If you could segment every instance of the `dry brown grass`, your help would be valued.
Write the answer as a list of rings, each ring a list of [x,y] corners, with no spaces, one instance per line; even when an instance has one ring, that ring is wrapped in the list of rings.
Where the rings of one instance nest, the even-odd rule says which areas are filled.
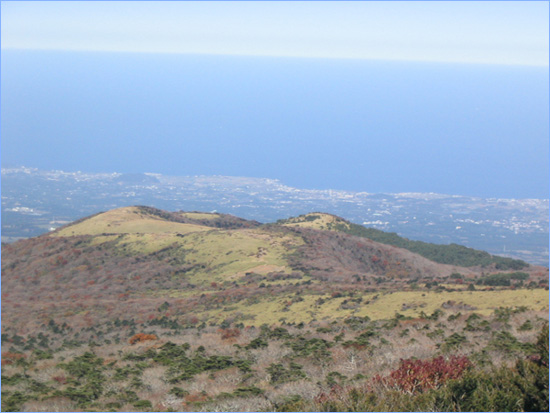
[[[29,401],[23,404],[22,412],[72,412],[83,411],[78,408],[76,403],[69,399],[64,397],[55,397],[47,399],[40,401]]]

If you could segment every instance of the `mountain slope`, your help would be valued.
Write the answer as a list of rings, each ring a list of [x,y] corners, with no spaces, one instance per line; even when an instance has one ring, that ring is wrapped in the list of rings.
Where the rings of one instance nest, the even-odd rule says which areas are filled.
[[[85,218],[43,236],[2,245],[2,411],[303,411],[295,400],[323,401],[336,390],[355,385],[361,394],[378,377],[399,369],[400,359],[431,364],[433,356],[459,354],[480,362],[479,372],[487,368],[487,356],[509,363],[511,355],[523,360],[531,354],[537,331],[548,330],[548,269],[528,266],[520,272],[502,273],[494,265],[463,267],[436,263],[405,249],[345,233],[354,228],[339,217],[320,213],[313,217],[291,219],[285,224],[261,224],[226,215],[195,212],[168,212],[146,207],[126,207]],[[395,400],[397,390],[392,386],[387,400]],[[322,410],[336,410],[333,404],[325,404]],[[403,403],[386,410],[403,410]],[[548,377],[547,368],[539,377]]]
[[[477,250],[456,244],[444,245],[428,243],[421,241],[414,241],[401,237],[395,233],[391,233],[355,224],[333,215],[321,213],[310,213],[294,218],[277,221],[282,225],[304,227],[325,230],[339,231],[347,234],[370,239],[377,242],[406,249],[438,263],[469,267],[476,266],[487,266],[494,265],[497,270],[519,270],[529,265],[525,261],[491,255],[484,251]]]
[[[263,225],[228,215],[163,211],[147,207],[126,207],[80,220],[46,235],[2,246],[3,321],[5,325],[20,325],[27,330],[40,325],[53,317],[71,325],[94,324],[101,320],[130,319],[141,324],[159,315],[158,307],[167,301],[172,309],[165,314],[184,324],[201,321],[215,324],[230,319],[253,325],[282,322],[306,322],[316,319],[340,319],[351,316],[388,317],[403,305],[407,314],[417,314],[420,308],[435,308],[450,299],[483,309],[502,305],[504,295],[494,296],[467,295],[466,287],[485,273],[498,272],[494,265],[485,267],[464,267],[436,263],[408,250],[347,234],[340,230],[353,231],[353,226],[340,218],[323,214],[324,219],[295,219],[285,223]],[[546,282],[548,272],[538,267],[526,267],[522,283]],[[405,292],[413,303],[396,301],[394,306],[381,305],[379,294],[393,294],[397,291]],[[430,293],[430,285],[454,282],[452,296]],[[545,303],[511,293],[509,298],[513,303],[540,306]]]

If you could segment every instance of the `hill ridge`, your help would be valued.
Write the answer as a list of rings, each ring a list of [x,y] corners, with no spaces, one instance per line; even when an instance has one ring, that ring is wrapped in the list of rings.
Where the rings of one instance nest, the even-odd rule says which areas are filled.
[[[373,228],[369,228],[350,222],[345,219],[332,214],[315,212],[277,221],[280,225],[295,226],[302,226],[314,229],[338,231],[405,249],[431,260],[442,264],[457,265],[468,267],[479,265],[486,266],[493,264],[497,270],[518,270],[530,266],[525,261],[492,255],[484,251],[478,250],[453,243],[447,245],[443,244],[436,244],[412,240],[400,236],[394,232],[386,232]],[[327,220],[326,216],[332,218]]]
[[[80,324],[84,313],[91,323],[108,318],[133,319],[137,324],[159,316],[158,309],[166,301],[173,307],[168,313],[184,325],[200,322],[218,325],[225,320],[259,327],[263,324],[292,323],[344,319],[350,317],[391,318],[396,309],[388,304],[393,298],[380,299],[381,295],[393,295],[403,306],[402,313],[408,316],[418,315],[419,311],[433,311],[447,301],[485,311],[502,305],[504,298],[540,308],[541,300],[533,301],[521,290],[492,296],[488,293],[496,288],[543,287],[548,284],[548,269],[528,265],[520,271],[505,273],[494,264],[468,267],[437,263],[405,249],[337,230],[340,220],[332,231],[292,225],[260,224],[227,215],[162,211],[145,207],[128,207],[84,219],[46,235],[2,245],[2,289],[8,294],[1,303],[11,310],[3,312],[3,323],[15,326],[23,313],[27,330],[47,322],[43,317],[53,317],[69,324]],[[104,229],[122,216],[118,232],[105,233]],[[197,225],[197,219],[208,221],[214,226]],[[472,295],[469,289],[481,289],[487,293]],[[434,290],[446,293],[426,296]],[[165,219],[188,220],[186,224]]]

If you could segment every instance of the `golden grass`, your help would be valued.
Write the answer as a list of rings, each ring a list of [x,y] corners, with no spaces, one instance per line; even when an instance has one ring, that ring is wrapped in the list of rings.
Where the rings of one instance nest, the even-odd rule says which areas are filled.
[[[142,212],[136,207],[127,207],[113,210],[93,217],[55,232],[51,236],[62,237],[82,235],[91,235],[90,245],[97,245],[111,241],[117,241],[113,247],[124,254],[133,255],[154,253],[170,246],[174,246],[174,253],[184,255],[186,264],[195,267],[188,273],[193,283],[204,286],[212,282],[235,281],[245,276],[248,271],[266,275],[271,272],[291,273],[285,256],[294,248],[302,244],[303,240],[299,236],[266,231],[258,228],[252,229],[221,230],[199,225],[170,222]],[[184,213],[187,217],[199,219],[216,218],[217,214]]]
[[[68,226],[50,235],[53,236],[64,237],[82,235],[121,234],[137,234],[141,233],[148,234],[174,233],[186,234],[192,232],[212,230],[211,228],[198,225],[178,223],[168,221],[146,214],[141,213],[137,207],[124,207],[100,214],[85,220],[77,224]]]
[[[160,250],[174,244],[181,243],[181,238],[173,233],[138,233],[134,234],[130,234],[124,235],[117,245],[119,248],[123,248],[126,253],[131,254],[149,254]]]
[[[204,213],[188,212],[184,212],[179,214],[181,215],[181,216],[192,219],[203,220],[212,220],[220,217],[220,215],[216,213]]]
[[[228,279],[237,279],[243,276],[248,272],[261,271],[260,273],[267,273],[271,271],[288,272],[290,270],[284,257],[288,252],[288,248],[300,245],[303,241],[298,237],[291,235],[285,235],[269,233],[259,229],[215,231],[193,234],[181,239],[182,245],[186,250],[186,261],[192,264],[204,264],[208,269],[203,272],[195,272],[193,282],[203,282],[222,281]]]
[[[287,226],[301,227],[322,230],[333,230],[332,226],[335,224],[343,224],[349,227],[349,225],[339,217],[330,214],[322,213],[309,213],[299,217],[291,218],[285,223],[282,225]],[[307,220],[312,218],[313,216],[314,220]]]
[[[516,307],[523,306],[535,310],[547,310],[549,303],[548,292],[542,289],[531,290],[524,289],[520,290],[471,291],[437,292],[427,292],[415,291],[397,292],[390,294],[380,295],[379,299],[368,305],[366,309],[358,313],[362,315],[367,315],[374,319],[382,319],[391,317],[396,312],[409,316],[417,316],[421,311],[430,314],[446,302],[453,301],[457,304],[462,303],[475,308],[474,312],[484,315],[489,315],[496,309],[500,307]],[[425,305],[421,308],[412,309],[400,311],[402,305],[413,303]]]
[[[548,292],[542,289],[529,290],[473,291],[437,292],[407,291],[388,293],[366,293],[362,296],[363,301],[356,310],[339,308],[343,301],[349,301],[349,297],[331,298],[329,294],[321,295],[301,295],[303,300],[286,306],[290,302],[297,297],[293,294],[281,295],[274,297],[265,297],[260,302],[253,304],[242,302],[231,305],[232,309],[230,312],[218,309],[196,313],[200,316],[208,315],[208,319],[219,322],[228,317],[241,313],[246,319],[245,324],[257,326],[264,324],[279,324],[283,318],[287,323],[309,322],[315,319],[316,321],[344,319],[350,316],[368,317],[374,320],[381,320],[393,318],[396,313],[412,317],[418,317],[421,311],[429,315],[448,301],[453,301],[457,304],[463,304],[476,308],[472,310],[452,310],[465,313],[474,312],[487,316],[492,314],[498,307],[517,307],[524,306],[531,310],[542,311],[548,311],[549,303]],[[403,304],[415,304],[419,306],[413,309],[402,310]],[[322,304],[316,304],[320,298],[326,301]],[[287,307],[288,311],[283,311]]]

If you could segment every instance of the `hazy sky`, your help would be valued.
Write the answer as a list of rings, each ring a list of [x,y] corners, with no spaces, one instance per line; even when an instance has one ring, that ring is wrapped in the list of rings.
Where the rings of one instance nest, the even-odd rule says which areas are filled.
[[[510,198],[549,197],[549,112],[548,40],[549,2],[485,2],[469,1],[421,2],[95,2],[1,2],[1,163],[70,171],[105,172],[155,172],[170,175],[224,175],[274,178],[299,188],[342,189],[372,192],[433,192]]]
[[[435,1],[287,2],[118,2],[110,1],[54,2],[2,1],[1,44],[3,49],[73,50],[190,53],[262,56],[319,57],[533,65],[548,66],[549,3],[545,1]]]

